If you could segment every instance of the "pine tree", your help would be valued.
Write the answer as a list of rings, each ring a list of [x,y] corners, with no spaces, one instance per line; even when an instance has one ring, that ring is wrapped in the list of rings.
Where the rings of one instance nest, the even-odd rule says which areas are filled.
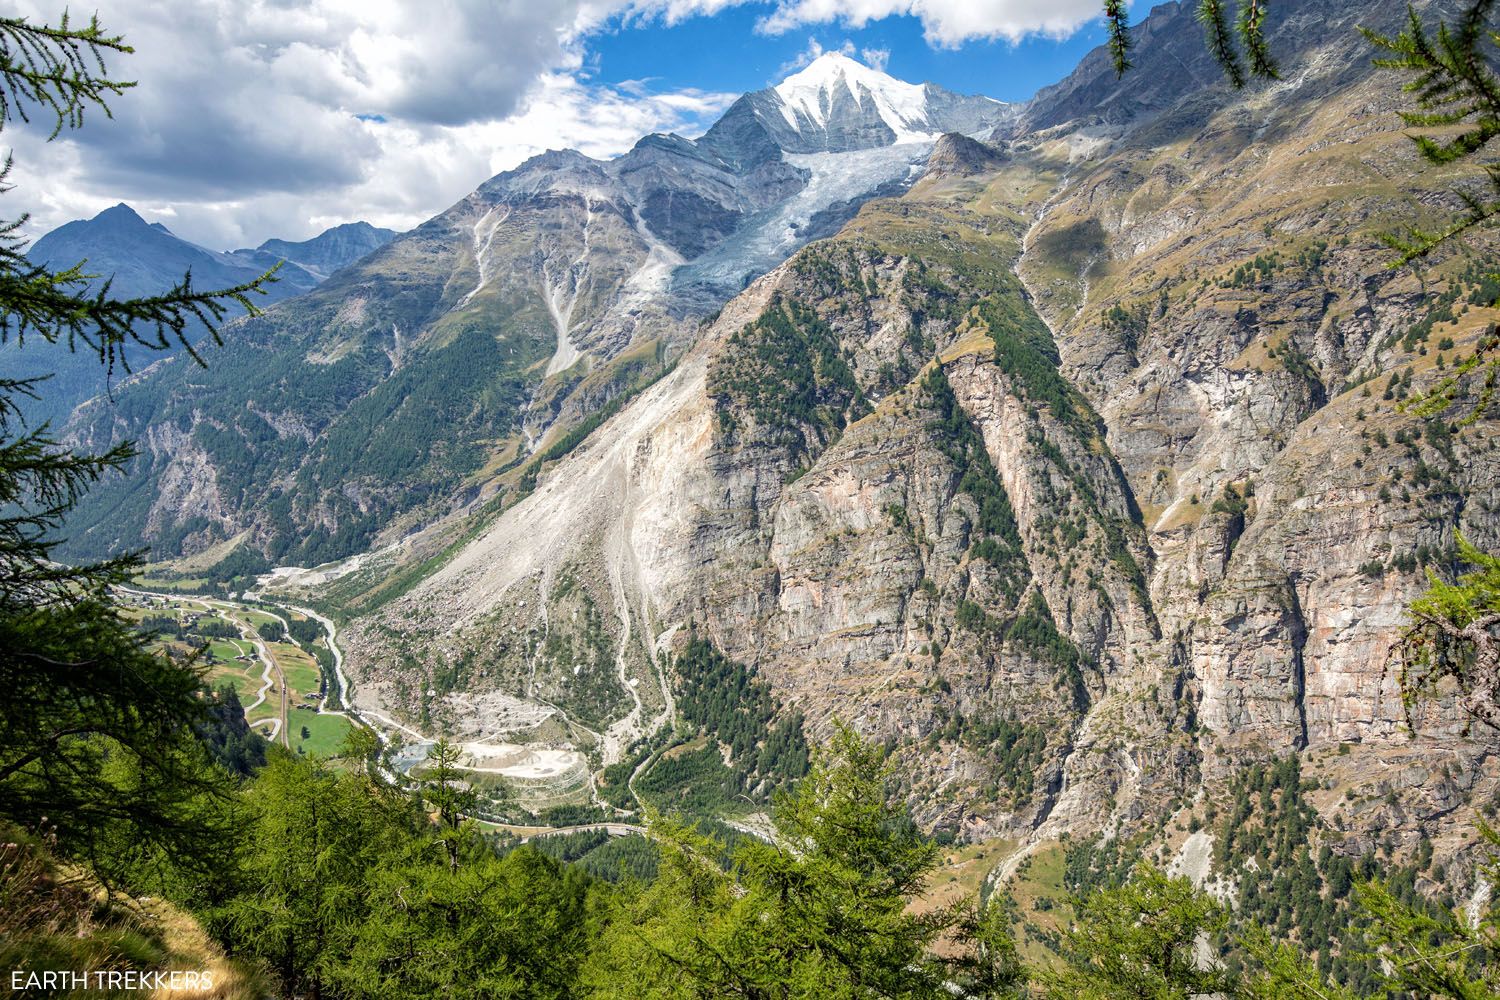
[[[1400,112],[1404,122],[1413,128],[1443,130],[1435,134],[1416,134],[1411,137],[1425,161],[1440,166],[1465,160],[1481,152],[1500,132],[1500,77],[1486,56],[1486,44],[1500,48],[1500,35],[1491,23],[1497,0],[1472,0],[1455,23],[1439,22],[1435,31],[1427,26],[1414,8],[1409,8],[1407,28],[1393,37],[1365,31],[1371,42],[1392,55],[1376,60],[1376,65],[1414,76],[1403,88],[1416,97],[1417,110]],[[1441,230],[1426,231],[1413,227],[1403,236],[1387,236],[1387,242],[1400,253],[1403,264],[1428,255],[1440,245],[1500,216],[1500,166],[1488,163],[1483,167],[1494,200],[1488,201],[1459,188],[1456,192],[1468,212]]]
[[[1258,967],[1254,973],[1246,976],[1236,995],[1244,1000],[1357,1000],[1357,995],[1341,985],[1330,982],[1313,961],[1287,942],[1274,942],[1263,928],[1255,927],[1241,943]]]
[[[647,998],[758,997],[794,1000],[876,997],[934,1000],[959,995],[995,999],[1022,996],[1025,975],[999,914],[954,908],[918,915],[910,909],[940,859],[935,845],[920,834],[904,810],[892,804],[892,766],[881,748],[840,727],[794,792],[781,796],[775,811],[777,835],[772,843],[748,837],[726,859],[724,844],[681,824],[655,819],[651,825],[662,854],[658,877],[649,887],[627,891],[582,976],[589,997]],[[945,961],[932,953],[939,939],[951,942],[961,954]]]
[[[1458,687],[1462,706],[1473,719],[1500,731],[1500,558],[1479,551],[1458,535],[1458,557],[1473,568],[1449,584],[1430,570],[1431,588],[1411,606],[1412,623],[1404,633],[1399,647],[1401,687],[1409,724],[1415,724],[1414,710],[1417,699],[1434,689],[1439,682],[1451,678]]]
[[[327,765],[274,749],[270,761],[245,796],[252,818],[238,840],[237,865],[227,872],[243,885],[224,905],[209,913],[209,925],[234,944],[235,949],[268,964],[289,993],[318,997],[331,979],[336,979],[370,908],[367,880],[370,872],[378,871],[410,841],[413,817],[402,798],[364,776],[339,772]]]
[[[46,426],[27,427],[16,400],[43,392],[46,380],[0,379],[0,686],[8,702],[0,718],[0,815],[31,829],[52,827],[63,849],[93,861],[102,875],[116,865],[99,849],[107,832],[125,827],[141,849],[160,848],[184,858],[211,854],[215,831],[201,823],[200,799],[217,786],[193,730],[205,717],[198,669],[153,655],[116,612],[110,588],[131,576],[139,561],[130,555],[84,566],[63,566],[52,560],[61,521],[89,486],[127,463],[134,451],[123,443],[102,454],[78,454],[59,447]],[[108,370],[124,364],[123,349],[128,341],[148,348],[185,347],[190,323],[214,327],[235,303],[253,312],[250,298],[271,276],[231,289],[204,293],[193,288],[190,275],[165,295],[134,299],[111,298],[108,281],[90,294],[81,265],[55,272],[27,261],[22,218],[0,223],[0,345],[39,339],[94,353]],[[132,86],[107,75],[104,58],[132,50],[93,21],[78,29],[64,15],[57,27],[30,24],[25,18],[0,18],[0,129],[34,118],[53,119],[51,136],[80,125],[91,107],[108,114],[107,100]],[[0,193],[9,168],[0,169]]]
[[[573,996],[572,985],[590,940],[587,881],[579,869],[563,866],[526,846],[498,859],[477,837],[469,841],[466,862],[456,870],[433,860],[431,834],[418,834],[367,874],[369,912],[359,923],[346,959],[340,961],[330,982],[342,997],[378,999],[388,997],[441,1000],[484,1000],[501,997],[559,1000]]]
[[[1378,949],[1390,995],[1429,998],[1433,1000],[1500,1000],[1500,907],[1492,902],[1479,920],[1472,924],[1452,913],[1423,910],[1402,901],[1385,884],[1367,883],[1358,889],[1360,903],[1374,922],[1368,936]],[[1492,878],[1498,873],[1492,863],[1486,877]],[[1500,845],[1488,830],[1491,847]]]
[[[460,757],[460,750],[446,739],[440,739],[430,750],[422,780],[422,797],[436,813],[439,827],[452,870],[457,871],[459,863],[459,852],[463,836],[460,828],[465,816],[474,810],[478,798],[471,787],[461,776],[457,765]]]
[[[1199,960],[1195,947],[1201,935],[1209,938],[1224,928],[1228,916],[1225,910],[1182,878],[1170,878],[1150,865],[1142,865],[1124,886],[1092,893],[1074,901],[1076,916],[1065,936],[1062,949],[1068,964],[1042,974],[1047,996],[1075,1000],[1178,1000],[1233,991],[1235,984],[1227,973]]]

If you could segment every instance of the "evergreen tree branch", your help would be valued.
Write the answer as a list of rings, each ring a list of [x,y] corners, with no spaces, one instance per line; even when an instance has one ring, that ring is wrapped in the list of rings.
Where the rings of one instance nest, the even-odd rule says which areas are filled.
[[[57,27],[30,24],[27,18],[0,18],[0,130],[13,119],[29,122],[33,107],[53,115],[57,118],[50,137],[55,137],[65,127],[76,129],[83,125],[85,107],[96,104],[109,117],[108,99],[121,94],[135,83],[106,78],[105,53],[130,53],[135,51],[123,42],[122,36],[106,34],[95,15],[84,28],[73,28],[65,10]]]
[[[1240,0],[1236,27],[1249,62],[1251,72],[1258,77],[1273,79],[1279,78],[1279,69],[1271,54],[1265,38],[1265,24],[1266,10],[1269,0]]]
[[[1129,55],[1132,44],[1125,0],[1104,0],[1104,15],[1108,32],[1108,46],[1117,76],[1121,76],[1132,66]]]
[[[0,814],[27,828],[52,827],[65,851],[101,874],[122,870],[144,851],[169,852],[177,862],[206,858],[224,844],[211,800],[222,792],[222,775],[209,764],[197,727],[207,714],[201,669],[158,655],[117,611],[111,589],[139,571],[140,559],[132,554],[83,565],[62,565],[53,558],[63,520],[89,486],[128,463],[136,451],[120,443],[97,455],[71,451],[49,436],[48,427],[26,429],[19,401],[40,396],[45,379],[0,378],[0,686],[8,706],[0,715]],[[275,274],[213,293],[194,288],[191,273],[165,294],[128,299],[112,298],[110,280],[92,291],[83,263],[54,273],[25,257],[24,218],[0,223],[0,342],[32,338],[95,351],[106,366],[127,365],[124,349],[128,342],[156,350],[178,344],[201,362],[187,334],[198,323],[218,342],[217,325],[235,305],[254,313],[252,299]],[[107,77],[103,57],[132,50],[93,19],[79,30],[64,16],[57,27],[31,25],[23,18],[0,18],[0,130],[13,121],[29,122],[39,109],[56,117],[49,139],[83,124],[85,110],[95,106],[110,114],[107,101],[132,85]],[[0,169],[0,194],[8,190],[9,158]]]
[[[1412,623],[1398,642],[1399,678],[1409,728],[1415,728],[1414,712],[1417,699],[1448,677],[1458,685],[1462,705],[1472,718],[1500,730],[1500,558],[1480,551],[1458,533],[1458,556],[1471,570],[1450,583],[1429,572],[1431,588],[1411,606]]]
[[[241,306],[250,317],[261,313],[249,296],[266,294],[268,285],[276,281],[281,262],[253,281],[222,289],[201,292],[193,287],[191,270],[167,293],[131,299],[114,299],[110,295],[113,279],[108,279],[94,292],[76,290],[88,280],[80,264],[56,273],[36,265],[19,274],[0,270],[0,301],[7,307],[0,315],[0,345],[13,337],[22,345],[28,332],[51,342],[65,342],[71,351],[83,344],[112,369],[116,364],[130,371],[123,347],[131,342],[155,351],[179,346],[200,365],[205,364],[186,333],[200,323],[216,345],[223,343],[217,328],[233,304]]]
[[[1471,0],[1454,27],[1440,21],[1434,34],[1410,5],[1405,29],[1393,37],[1361,28],[1367,39],[1390,55],[1375,59],[1376,66],[1414,75],[1402,89],[1416,96],[1416,110],[1399,112],[1404,122],[1417,129],[1447,129],[1461,125],[1456,134],[1410,136],[1422,157],[1434,166],[1454,163],[1476,154],[1500,134],[1500,76],[1483,54],[1484,43],[1497,44],[1495,34],[1485,28],[1499,0]],[[1485,169],[1491,201],[1465,191],[1456,192],[1466,212],[1451,225],[1433,232],[1413,227],[1401,234],[1386,234],[1381,238],[1400,255],[1391,266],[1400,267],[1426,256],[1440,246],[1500,216],[1500,168],[1489,164]]]
[[[1205,29],[1209,51],[1224,71],[1234,89],[1241,89],[1246,81],[1244,72],[1229,23],[1223,0],[1199,0],[1196,17]]]

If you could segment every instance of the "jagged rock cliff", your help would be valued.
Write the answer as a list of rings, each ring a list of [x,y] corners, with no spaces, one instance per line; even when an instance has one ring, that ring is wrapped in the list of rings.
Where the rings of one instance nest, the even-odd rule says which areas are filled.
[[[1235,96],[1216,83],[1174,102],[1155,90],[1148,67],[1121,88],[1106,129],[1068,103],[1092,88],[1090,63],[1009,133],[1007,153],[966,171],[935,170],[902,198],[870,202],[836,237],[803,250],[726,305],[672,370],[570,451],[549,460],[478,519],[420,536],[342,579],[332,593],[360,615],[348,630],[359,699],[442,726],[483,726],[458,708],[474,690],[543,699],[568,714],[574,739],[607,759],[670,715],[670,651],[690,629],[756,669],[820,734],[835,717],[894,743],[919,818],[970,836],[1009,835],[1031,845],[1064,833],[1151,828],[1217,794],[1244,764],[1298,752],[1327,817],[1351,850],[1384,837],[1458,836],[1440,817],[1496,791],[1496,750],[1438,698],[1408,733],[1388,654],[1427,565],[1447,565],[1456,528],[1486,548],[1500,547],[1493,412],[1468,423],[1418,419],[1397,409],[1496,321],[1462,252],[1420,275],[1390,270],[1375,233],[1444,186],[1418,175],[1385,82],[1373,79],[1357,54],[1351,5],[1309,2],[1289,11],[1279,36],[1287,81]],[[1198,28],[1172,5],[1152,13],[1150,31],[1174,39]],[[1316,45],[1289,42],[1311,16],[1323,19]]]

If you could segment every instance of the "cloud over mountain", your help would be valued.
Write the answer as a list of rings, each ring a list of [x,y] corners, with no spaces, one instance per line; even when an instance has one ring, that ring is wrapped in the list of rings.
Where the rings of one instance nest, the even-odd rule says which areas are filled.
[[[736,95],[655,81],[603,84],[592,78],[588,46],[597,33],[674,23],[739,7],[758,12],[763,33],[820,23],[858,27],[896,14],[917,17],[933,45],[953,45],[967,38],[1018,37],[1029,32],[1066,32],[1093,14],[1096,0],[817,0],[747,3],[743,0],[559,0],[552,2],[441,0],[420,4],[335,0],[201,0],[167,5],[148,0],[115,0],[102,13],[106,29],[123,34],[136,53],[110,60],[111,73],[139,84],[113,102],[113,121],[97,116],[88,129],[46,143],[43,129],[12,129],[7,135],[17,154],[12,213],[29,210],[37,234],[125,199],[193,241],[219,248],[258,243],[269,235],[307,236],[353,216],[402,230],[444,208],[472,188],[477,179],[503,171],[548,148],[574,147],[596,157],[620,154],[643,132],[698,134]],[[40,0],[19,0],[15,13],[43,23],[56,17],[56,9]],[[867,62],[882,63],[879,48],[865,51]]]
[[[578,33],[610,11],[574,3],[488,3],[454,0],[418,5],[316,0],[293,2],[206,0],[168,6],[140,0],[118,0],[102,17],[108,30],[124,34],[136,53],[111,60],[111,73],[140,84],[113,102],[114,117],[46,144],[39,130],[15,130],[17,202],[32,210],[37,231],[94,212],[125,197],[195,241],[216,247],[256,242],[273,233],[310,235],[332,222],[360,215],[400,228],[413,224],[470,190],[477,179],[498,172],[545,148],[571,146],[602,154],[621,153],[643,130],[689,130],[727,105],[730,95],[601,86],[582,79]],[[57,14],[49,6],[23,1],[19,12],[43,23]]]

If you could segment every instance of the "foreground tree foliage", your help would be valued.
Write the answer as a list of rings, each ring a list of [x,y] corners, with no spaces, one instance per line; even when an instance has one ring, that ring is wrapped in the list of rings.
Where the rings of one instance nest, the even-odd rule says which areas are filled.
[[[1201,936],[1212,936],[1224,927],[1228,914],[1210,898],[1194,889],[1187,880],[1170,878],[1151,866],[1143,866],[1123,887],[1095,892],[1076,901],[1076,918],[1064,941],[1065,966],[1043,971],[1042,980],[1046,995],[1091,1000],[1138,997],[1142,1000],[1186,1000],[1190,997],[1234,990],[1235,982],[1224,972],[1203,961],[1195,949]]]
[[[196,733],[209,720],[199,671],[153,655],[115,610],[109,588],[126,580],[138,564],[130,556],[76,568],[52,562],[56,531],[85,489],[125,464],[134,452],[125,444],[99,455],[69,453],[52,439],[46,426],[26,427],[16,400],[41,392],[43,380],[0,379],[0,686],[7,700],[0,722],[0,816],[30,830],[48,830],[63,850],[92,864],[109,881],[163,855],[208,862],[221,835],[226,810],[223,773],[212,765]],[[185,331],[202,322],[211,329],[235,303],[253,311],[250,299],[262,281],[211,293],[194,290],[190,275],[166,295],[135,299],[114,299],[107,283],[91,293],[80,265],[55,273],[30,263],[24,255],[23,218],[0,223],[0,344],[38,339],[98,354],[102,374],[122,362],[127,341],[152,349],[187,344]],[[52,134],[81,125],[86,111],[131,86],[106,76],[103,56],[131,50],[94,21],[75,29],[65,15],[57,27],[30,24],[23,18],[0,18],[0,129],[35,116],[55,119]],[[9,166],[0,173],[0,192]]]
[[[233,952],[265,962],[290,994],[353,997],[563,997],[587,940],[584,876],[527,849],[498,858],[470,826],[447,828],[434,824],[416,803],[356,769],[341,769],[278,752],[245,795],[248,812],[226,895],[207,911],[208,921]]]
[[[1430,27],[1410,4],[1406,28],[1395,36],[1364,33],[1376,46],[1390,54],[1375,64],[1410,77],[1403,90],[1415,96],[1416,110],[1400,113],[1409,127],[1439,130],[1410,136],[1425,161],[1434,166],[1480,161],[1500,134],[1500,75],[1493,62],[1500,51],[1500,26],[1496,22],[1497,0],[1469,0],[1456,21]],[[1457,686],[1464,709],[1481,724],[1500,731],[1500,558],[1481,551],[1456,532],[1459,559],[1468,569],[1451,582],[1431,573],[1431,588],[1411,606],[1411,622],[1397,647],[1403,698],[1408,708],[1446,678]],[[1477,348],[1431,390],[1406,405],[1417,416],[1457,416],[1466,425],[1493,411],[1500,374],[1500,331],[1492,326]],[[1457,219],[1434,231],[1414,227],[1384,238],[1400,255],[1397,266],[1426,258],[1445,245],[1500,217],[1500,165],[1482,163],[1488,197],[1461,187],[1453,192],[1466,209]],[[1469,404],[1466,415],[1453,412],[1463,403]],[[1432,966],[1431,956],[1423,956],[1423,965]]]
[[[1250,960],[1231,972],[1208,945],[1232,920],[1231,910],[1187,882],[1143,865],[1124,883],[1076,896],[1056,955],[1027,964],[1009,934],[1005,907],[966,900],[944,907],[916,907],[941,856],[892,800],[893,776],[882,749],[841,728],[817,755],[808,778],[776,803],[774,839],[746,838],[733,849],[680,820],[653,817],[650,830],[661,860],[654,880],[616,884],[595,879],[523,845],[498,855],[469,820],[446,823],[431,803],[438,786],[430,774],[420,795],[401,795],[355,766],[356,756],[325,764],[273,749],[271,761],[244,793],[245,811],[214,888],[194,887],[184,896],[232,953],[267,967],[287,995],[352,998],[654,998],[658,1000],[862,998],[1013,1000],[1174,1000],[1212,996],[1232,1000],[1494,1000],[1500,993],[1495,957],[1500,941],[1500,912],[1491,904],[1476,923],[1411,907],[1376,881],[1357,884],[1354,920],[1380,959],[1377,988],[1356,994],[1321,974],[1314,953],[1345,946],[1339,941],[1277,941],[1257,927],[1235,940]]]
[[[878,747],[861,742],[850,730],[839,729],[794,793],[782,795],[774,814],[778,834],[773,842],[748,837],[723,865],[724,844],[677,823],[658,822],[661,870],[654,884],[627,892],[583,976],[588,995],[600,997],[783,997],[788,998],[947,997],[949,977],[957,975],[987,987],[982,995],[1001,996],[1019,978],[1004,967],[1014,963],[1014,952],[995,926],[976,921],[961,908],[914,914],[910,908],[941,859],[935,844],[920,835],[905,812],[891,805],[891,767]],[[971,951],[962,968],[934,957],[931,946],[947,935]],[[976,953],[986,945],[990,961]]]

